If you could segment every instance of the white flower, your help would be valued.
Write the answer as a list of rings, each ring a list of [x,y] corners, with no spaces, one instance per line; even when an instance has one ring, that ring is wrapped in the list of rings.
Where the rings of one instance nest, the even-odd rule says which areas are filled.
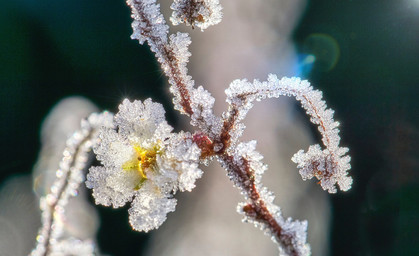
[[[115,115],[114,122],[115,128],[102,128],[99,135],[100,141],[94,148],[95,153],[103,165],[90,168],[86,183],[87,187],[93,189],[93,195],[97,204],[101,204],[107,206],[120,207],[132,201],[129,219],[133,228],[140,231],[147,231],[157,228],[165,221],[167,213],[174,211],[177,201],[173,196],[177,190],[184,191],[191,191],[195,186],[195,180],[201,177],[202,172],[198,167],[200,150],[196,144],[192,142],[192,135],[183,132],[176,134],[170,132],[174,129],[168,125],[164,117],[165,112],[161,104],[152,102],[148,99],[143,102],[139,101],[131,102],[125,99],[119,107],[119,112]]]

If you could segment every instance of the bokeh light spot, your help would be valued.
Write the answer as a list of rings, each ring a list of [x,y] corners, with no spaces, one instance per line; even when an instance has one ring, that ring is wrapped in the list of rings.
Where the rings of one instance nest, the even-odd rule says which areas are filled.
[[[305,40],[303,45],[302,52],[308,56],[314,56],[314,60],[313,69],[318,71],[327,72],[331,70],[335,67],[338,62],[340,55],[340,48],[338,43],[332,36],[325,34],[315,33],[308,36]]]

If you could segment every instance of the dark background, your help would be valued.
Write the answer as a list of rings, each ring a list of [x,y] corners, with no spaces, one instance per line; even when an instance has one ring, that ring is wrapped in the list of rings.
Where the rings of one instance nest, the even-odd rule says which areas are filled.
[[[316,59],[308,76],[311,82],[323,92],[328,103],[336,112],[336,118],[342,122],[342,143],[351,148],[353,185],[351,192],[331,196],[334,215],[331,238],[332,255],[419,255],[419,156],[418,152],[419,138],[419,0],[379,0],[349,1],[316,0],[310,2],[294,34],[294,39],[301,56],[313,55]],[[129,10],[123,1],[85,0],[60,1],[52,0],[16,0],[0,2],[0,141],[0,180],[15,175],[29,173],[36,159],[39,148],[39,130],[41,122],[53,105],[62,98],[71,95],[87,96],[102,108],[114,111],[122,98],[141,99],[151,97],[156,101],[165,103],[170,122],[175,125],[176,121],[164,85],[164,78],[147,46],[139,46],[137,42],[129,39],[131,32]],[[140,251],[147,239],[146,235],[130,231],[125,209],[115,210],[98,207],[104,224],[99,233],[100,248],[105,252],[114,255],[132,255]]]

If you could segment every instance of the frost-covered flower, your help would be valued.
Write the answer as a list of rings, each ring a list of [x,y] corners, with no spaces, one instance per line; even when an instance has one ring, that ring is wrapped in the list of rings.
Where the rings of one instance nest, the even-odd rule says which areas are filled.
[[[165,221],[167,213],[174,211],[177,202],[173,195],[178,191],[191,191],[194,187],[195,180],[201,177],[202,171],[198,168],[200,149],[192,140],[192,136],[188,133],[183,132],[177,133],[172,133],[172,127],[166,123],[163,106],[148,99],[143,102],[124,100],[114,118],[114,128],[102,128],[99,135],[100,140],[94,148],[94,152],[103,165],[90,168],[86,183],[87,187],[93,189],[93,195],[97,204],[101,204],[107,206],[120,207],[132,201],[129,211],[129,219],[133,228],[140,231],[147,231],[157,228]]]

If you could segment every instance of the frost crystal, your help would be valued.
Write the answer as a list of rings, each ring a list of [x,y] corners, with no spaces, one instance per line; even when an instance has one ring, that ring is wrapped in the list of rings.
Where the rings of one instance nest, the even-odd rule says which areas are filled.
[[[337,183],[342,191],[350,189],[352,182],[352,178],[347,176],[347,172],[350,168],[350,157],[345,155],[349,150],[344,147],[339,147],[340,140],[338,127],[340,123],[333,120],[333,110],[326,108],[326,104],[322,99],[322,92],[313,89],[308,81],[297,78],[283,78],[280,80],[274,75],[269,75],[268,81],[262,82],[255,80],[252,84],[246,80],[236,80],[232,82],[226,92],[229,105],[229,111],[223,115],[226,119],[236,123],[229,133],[233,144],[239,138],[245,126],[239,122],[244,119],[247,113],[253,105],[253,101],[259,101],[266,98],[276,98],[280,96],[292,96],[301,102],[302,106],[310,117],[310,121],[317,125],[322,137],[323,144],[326,148],[323,151],[319,145],[311,146],[306,154],[301,150],[293,156],[292,160],[299,165],[301,177],[305,180],[314,177],[318,178],[323,189],[331,193],[337,192],[335,185]]]
[[[292,161],[298,164],[299,172],[304,180],[315,177],[320,180],[320,184],[322,188],[330,193],[336,193],[337,191],[335,184],[337,183],[342,191],[346,191],[351,188],[352,178],[347,176],[347,172],[350,168],[350,157],[344,154],[349,150],[346,148],[341,148],[333,154],[327,149],[321,150],[320,146],[318,144],[310,146],[306,154],[302,149],[292,157]]]
[[[177,134],[171,133],[173,128],[165,122],[163,106],[148,99],[144,103],[137,101],[131,102],[125,99],[119,107],[119,112],[115,115],[114,122],[116,128],[102,128],[99,135],[100,141],[93,149],[103,166],[91,167],[88,174],[86,183],[87,187],[93,189],[93,194],[96,203],[107,206],[120,207],[132,201],[129,219],[132,226],[135,230],[146,231],[157,228],[165,221],[167,213],[175,211],[176,199],[172,197],[177,190],[184,191],[190,191],[194,188],[196,179],[201,178],[202,172],[198,167],[200,150],[193,142],[190,134],[182,132]]]
[[[184,108],[183,101],[186,101],[189,105],[191,99],[182,98],[185,93],[189,94],[194,86],[194,82],[191,77],[187,74],[187,68],[186,66],[192,53],[188,52],[188,48],[191,43],[191,39],[187,33],[182,33],[178,32],[177,34],[172,34],[169,39],[169,45],[165,48],[168,56],[166,59],[162,59],[161,63],[161,67],[168,77],[171,85],[170,90],[174,95],[173,101],[176,109],[182,112]],[[178,86],[180,82],[183,86]]]
[[[170,19],[174,25],[178,25],[182,23],[185,23],[193,28],[195,26],[199,27],[202,31],[212,25],[216,25],[221,21],[222,17],[222,8],[218,0],[175,0],[171,7],[173,11],[172,15]]]
[[[165,44],[167,41],[167,36],[169,28],[166,23],[164,18],[160,11],[160,5],[156,4],[156,0],[127,0],[127,4],[131,7],[132,11],[132,15],[131,16],[134,20],[132,24],[133,32],[131,38],[139,40],[140,44],[142,44],[151,38],[162,40]],[[154,45],[151,45],[153,52],[157,52]]]
[[[191,40],[188,34],[179,32],[168,37],[168,28],[160,12],[160,8],[155,0],[128,0],[127,3],[132,9],[132,17],[135,19],[132,25],[134,32],[131,38],[138,39],[141,44],[147,41],[160,64],[163,71],[168,78],[171,93],[175,96],[173,97],[174,108],[184,114],[191,116],[191,124],[195,126],[215,137],[218,135],[221,129],[221,119],[213,115],[212,109],[214,102],[214,98],[205,90],[201,87],[197,89],[194,88],[195,83],[191,76],[188,75],[187,64],[191,55],[188,48],[191,43]],[[186,4],[191,4],[197,8],[197,12],[207,15],[211,14],[211,20],[216,20],[218,12],[221,18],[220,12],[221,8],[217,1],[199,1],[183,2],[177,1],[171,6],[186,6]]]
[[[197,126],[203,131],[207,133],[212,137],[217,137],[221,131],[222,123],[221,119],[213,114],[213,108],[215,100],[208,91],[201,86],[200,85],[197,89],[193,89],[191,94],[191,98],[193,113],[191,116],[191,123],[193,126]]]

